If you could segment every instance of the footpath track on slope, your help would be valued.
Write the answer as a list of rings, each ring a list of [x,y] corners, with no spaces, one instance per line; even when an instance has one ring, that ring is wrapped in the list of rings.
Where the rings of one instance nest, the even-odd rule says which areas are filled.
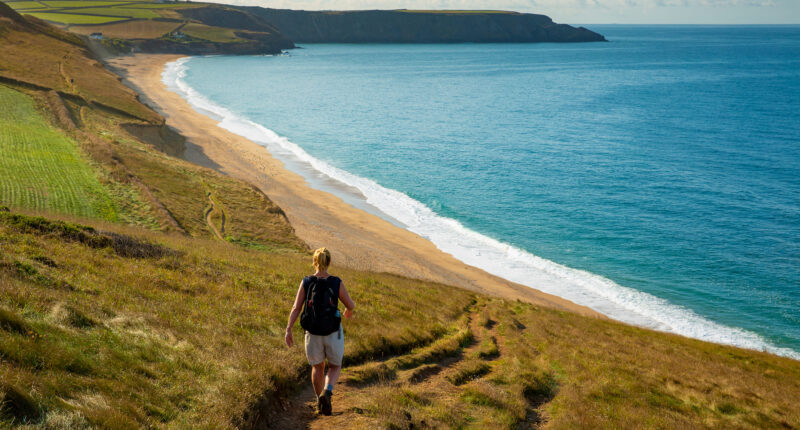
[[[208,191],[207,196],[210,205],[204,214],[204,218],[206,223],[218,239],[224,240],[223,234],[225,231],[226,216],[224,211],[216,207],[212,194]],[[221,215],[221,228],[217,228],[217,226],[213,223],[212,216],[215,211],[219,211]]]
[[[329,416],[318,415],[315,410],[316,400],[310,381],[303,380],[304,388],[285,402],[269,424],[269,428],[286,429],[375,428],[382,426],[368,411],[371,404],[374,409],[375,396],[382,390],[400,390],[411,388],[446,398],[456,398],[461,394],[462,385],[470,381],[488,377],[492,371],[492,364],[501,359],[505,353],[503,342],[498,335],[495,322],[487,317],[481,318],[481,313],[486,311],[485,304],[472,307],[466,314],[466,323],[464,327],[441,338],[426,346],[415,349],[407,353],[380,360],[369,361],[359,365],[343,369],[340,380],[334,391],[333,402],[333,414]],[[540,423],[538,415],[532,409],[539,405],[532,405],[528,417],[518,428],[537,428]],[[453,348],[437,348],[436,344],[448,344],[457,345]],[[487,353],[487,345],[491,345]]]

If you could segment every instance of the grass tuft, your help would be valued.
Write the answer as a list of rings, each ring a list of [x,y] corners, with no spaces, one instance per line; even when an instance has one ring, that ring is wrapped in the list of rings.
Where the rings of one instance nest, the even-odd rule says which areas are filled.
[[[59,303],[54,306],[50,313],[51,318],[56,322],[62,325],[80,329],[84,329],[93,327],[97,325],[97,322],[92,319],[79,310],[71,306]]]
[[[472,332],[468,329],[462,329],[454,335],[440,339],[429,346],[421,348],[413,353],[396,359],[396,364],[399,369],[411,369],[423,364],[433,363],[448,357],[452,357],[460,353],[463,348],[473,341],[474,338]]]
[[[453,384],[457,386],[478,378],[490,372],[491,368],[488,364],[483,361],[477,360],[469,360],[459,364],[455,371],[452,375],[448,375],[447,379]]]
[[[523,380],[524,393],[527,398],[533,402],[540,403],[547,399],[552,398],[555,394],[558,386],[557,381],[552,373],[539,370],[539,371],[530,372],[520,375],[522,382]]]
[[[176,256],[178,252],[163,246],[151,243],[125,235],[111,232],[100,232],[88,226],[60,221],[49,220],[43,217],[11,213],[0,213],[0,220],[22,233],[33,233],[52,236],[69,241],[79,242],[93,248],[104,248],[109,247],[113,249],[117,255],[129,258],[160,258],[168,256]],[[35,268],[18,263],[18,268],[29,275],[35,274]],[[53,262],[44,256],[44,262]]]
[[[498,357],[500,353],[498,347],[496,338],[493,336],[486,336],[482,341],[479,346],[475,353],[475,357],[486,360],[490,360],[494,359]]]
[[[29,325],[19,316],[15,313],[0,307],[0,329],[19,334],[26,334],[32,331]]]
[[[436,374],[440,373],[443,369],[440,365],[436,364],[427,364],[419,367],[413,370],[409,377],[409,381],[412,383],[419,383],[423,381]]]
[[[388,381],[396,378],[396,368],[388,366],[386,363],[379,362],[377,363],[370,363],[355,369],[349,372],[347,377],[344,382],[349,385],[356,386],[363,386],[371,383]]]
[[[42,412],[39,406],[31,396],[24,391],[13,385],[4,382],[0,382],[0,419],[9,420],[16,423],[28,423],[38,421],[42,416]]]
[[[722,402],[716,406],[716,410],[725,415],[733,415],[743,411],[734,404],[730,402]]]

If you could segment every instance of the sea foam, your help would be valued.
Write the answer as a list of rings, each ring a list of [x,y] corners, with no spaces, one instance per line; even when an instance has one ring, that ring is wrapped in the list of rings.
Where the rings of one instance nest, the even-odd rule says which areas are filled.
[[[313,171],[359,191],[367,203],[388,219],[429,240],[441,250],[468,264],[500,277],[568,300],[590,308],[619,321],[711,342],[770,352],[779,355],[800,359],[800,353],[791,349],[775,346],[758,334],[744,329],[719,324],[701,316],[691,310],[644,292],[620,285],[607,278],[585,271],[571,268],[537,256],[469,229],[456,220],[440,216],[423,204],[398,191],[386,188],[371,180],[350,173],[312,156],[290,140],[213,102],[188,85],[185,79],[189,56],[167,64],[162,74],[162,80],[168,88],[182,96],[198,111],[219,121],[219,127],[244,137],[263,146],[289,167],[301,165],[302,169],[292,169],[308,178],[308,172]]]

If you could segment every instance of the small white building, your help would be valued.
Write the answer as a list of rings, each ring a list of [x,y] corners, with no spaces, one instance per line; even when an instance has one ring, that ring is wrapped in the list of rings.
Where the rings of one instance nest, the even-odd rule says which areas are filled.
[[[91,33],[89,37],[92,39],[101,40],[105,39],[104,38],[103,34],[100,32],[93,32],[95,33]]]

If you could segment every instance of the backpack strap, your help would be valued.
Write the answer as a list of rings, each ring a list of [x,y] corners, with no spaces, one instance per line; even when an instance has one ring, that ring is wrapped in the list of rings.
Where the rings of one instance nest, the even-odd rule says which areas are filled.
[[[305,297],[304,304],[304,308],[308,306],[308,302],[310,298],[311,288],[313,279],[314,280],[316,280],[316,278],[312,276],[308,276],[303,278],[302,284],[304,291]]]
[[[334,294],[332,295],[335,297],[336,301],[333,305],[338,308],[340,290],[342,282],[340,278],[333,276],[332,276],[328,278],[329,282],[333,282],[330,286]]]

